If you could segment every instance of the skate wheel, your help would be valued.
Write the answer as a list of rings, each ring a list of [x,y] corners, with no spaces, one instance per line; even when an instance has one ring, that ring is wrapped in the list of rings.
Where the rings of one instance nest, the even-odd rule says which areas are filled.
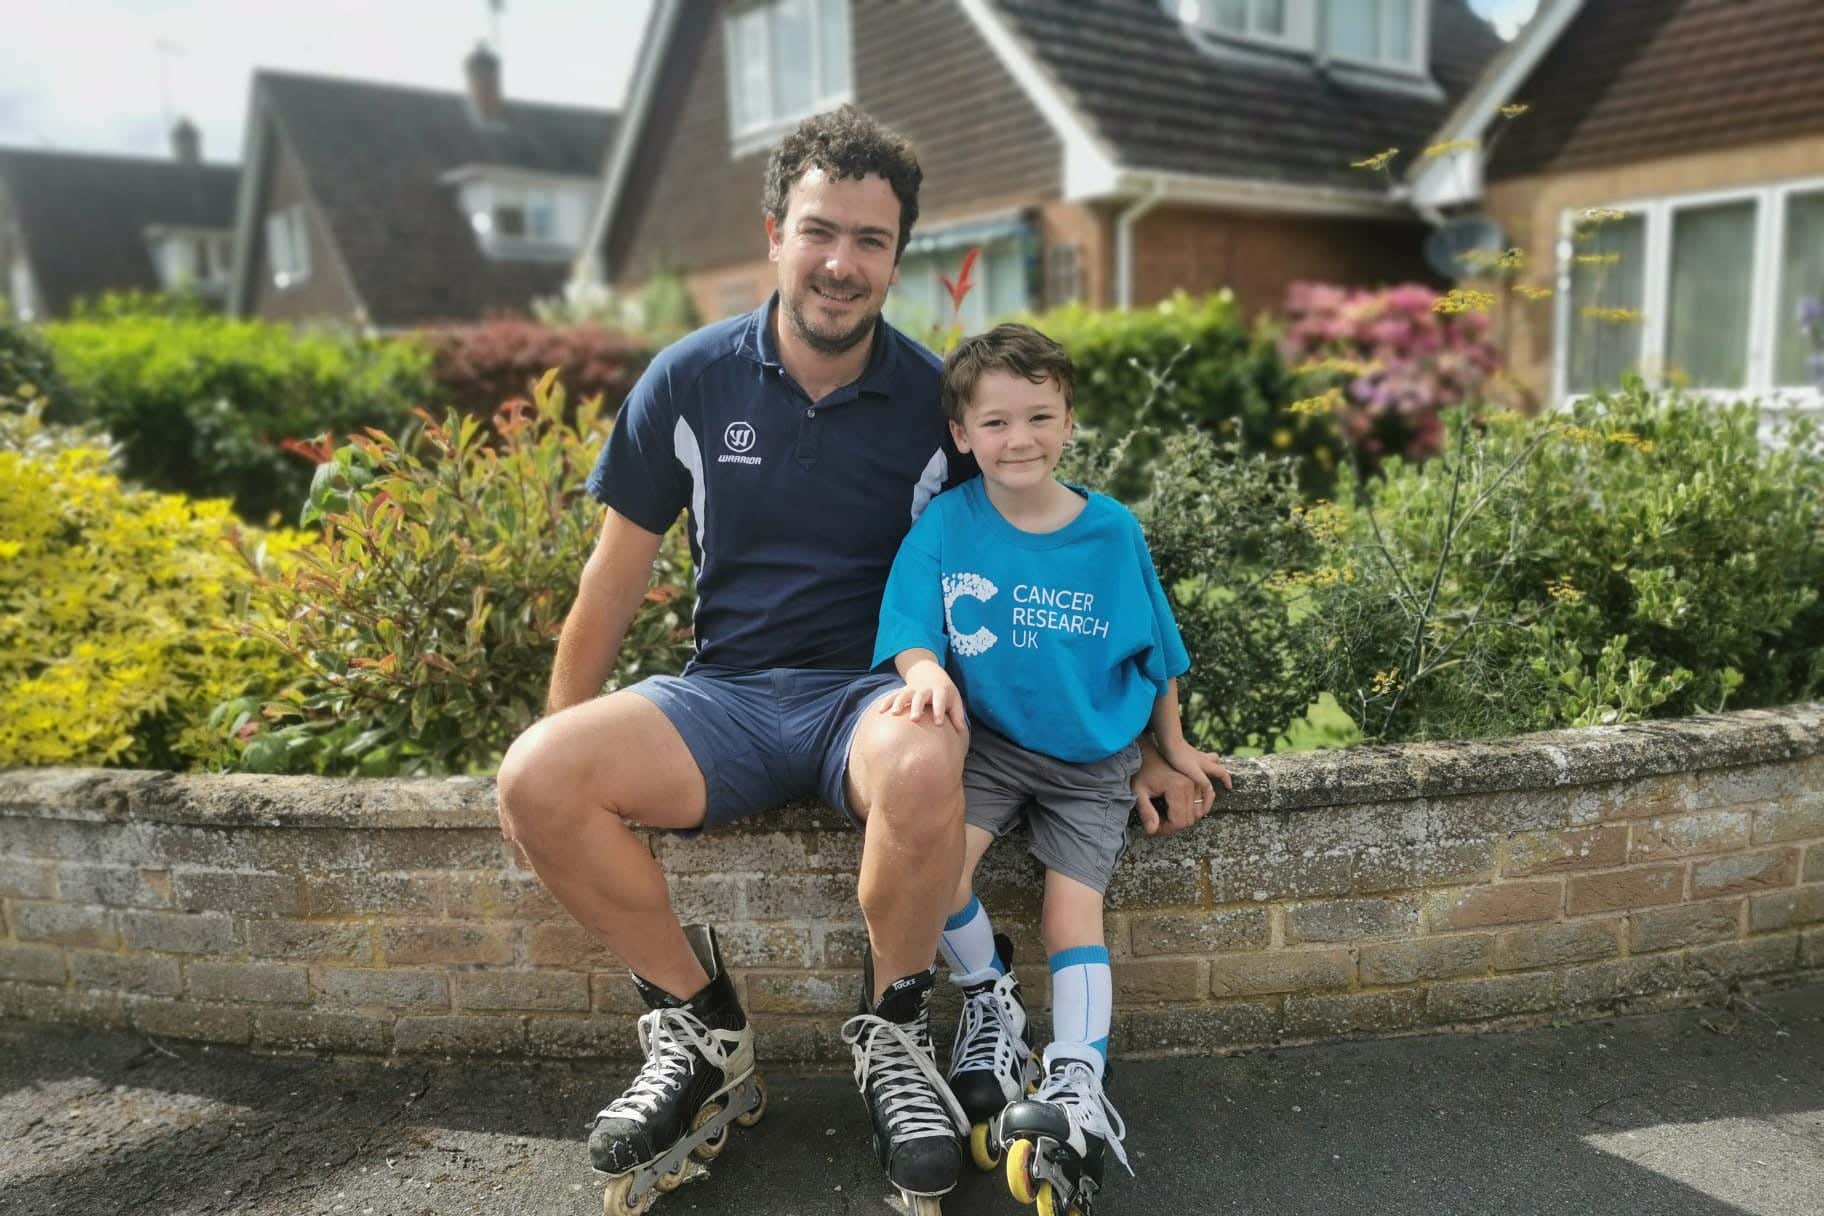
[[[676,1190],[685,1180],[688,1166],[681,1162],[677,1169],[667,1174],[659,1176],[654,1183],[656,1190],[663,1193],[670,1193]]]
[[[970,1141],[970,1151],[973,1162],[979,1170],[985,1173],[991,1172],[1001,1165],[1002,1154],[1000,1147],[995,1141],[989,1123],[975,1123],[971,1128]]]
[[[716,1158],[726,1146],[729,1135],[729,1128],[725,1125],[719,1133],[693,1148],[690,1153],[700,1161],[708,1162]],[[693,1132],[717,1116],[723,1108],[716,1104],[709,1104],[700,1109],[692,1125]]]
[[[1035,1149],[1035,1143],[1029,1138],[1019,1138],[1007,1146],[1005,1158],[1005,1175],[1007,1184],[1012,1197],[1021,1204],[1033,1204],[1037,1196],[1037,1185],[1030,1168]]]
[[[742,1127],[751,1127],[758,1123],[766,1111],[768,1102],[768,1093],[763,1079],[757,1073],[752,1079],[758,1094],[758,1102],[754,1108],[736,1117],[735,1122]]]
[[[648,1192],[636,1202],[628,1202],[634,1178],[629,1174],[612,1178],[605,1189],[603,1198],[605,1216],[642,1216],[649,1211],[656,1199],[656,1192]]]
[[[1036,1192],[1036,1211],[1039,1216],[1064,1216],[1057,1204],[1056,1192],[1051,1183],[1043,1181]]]

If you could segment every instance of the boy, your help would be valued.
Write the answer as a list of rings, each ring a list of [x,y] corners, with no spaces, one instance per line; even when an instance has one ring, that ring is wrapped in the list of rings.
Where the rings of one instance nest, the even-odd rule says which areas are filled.
[[[943,367],[942,404],[957,449],[974,455],[982,475],[935,499],[903,542],[887,582],[874,658],[877,666],[891,660],[907,684],[876,711],[972,729],[965,770],[965,868],[940,945],[966,1000],[948,1076],[972,1123],[972,1155],[987,1170],[1008,1146],[1007,1176],[1015,1197],[1030,1203],[1047,1186],[1055,1210],[1087,1209],[1101,1178],[1105,1145],[1126,1167],[1122,1123],[1102,1091],[1112,992],[1103,925],[1103,893],[1124,847],[1139,733],[1149,727],[1165,760],[1196,783],[1202,807],[1213,801],[1213,787],[1182,732],[1175,680],[1190,664],[1137,520],[1115,500],[1062,483],[1052,475],[1072,431],[1073,367],[1062,348],[1028,326],[1004,325],[958,344]],[[988,846],[1028,809],[1033,852],[1046,867],[1042,935],[1052,971],[1054,1038],[1043,1054],[1043,1080],[1029,1101],[1019,1101],[1033,1070],[1007,938],[997,938],[972,888],[973,873]]]

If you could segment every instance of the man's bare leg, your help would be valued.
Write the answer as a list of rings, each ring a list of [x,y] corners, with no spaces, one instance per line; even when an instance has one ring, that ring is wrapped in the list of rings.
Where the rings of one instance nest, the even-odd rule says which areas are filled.
[[[858,896],[867,925],[875,964],[873,1001],[877,1003],[887,984],[933,966],[941,933],[964,864],[964,801],[960,777],[969,739],[948,723],[914,722],[875,713],[871,707],[856,730],[851,746],[846,786],[851,805],[866,822]]]
[[[498,783],[502,832],[522,848],[542,882],[562,906],[636,974],[682,1000],[697,994],[710,980],[684,936],[661,867],[630,824],[661,828],[687,828],[702,825],[706,809],[705,779],[676,729],[654,703],[624,690],[568,709],[537,722],[514,742],[500,768]]]

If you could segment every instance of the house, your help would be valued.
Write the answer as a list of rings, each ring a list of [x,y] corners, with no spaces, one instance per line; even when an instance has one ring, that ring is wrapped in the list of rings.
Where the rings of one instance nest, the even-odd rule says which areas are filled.
[[[502,94],[500,58],[483,46],[465,59],[466,92],[448,92],[276,71],[259,71],[253,81],[244,156],[245,172],[235,212],[237,259],[230,299],[234,314],[289,321],[344,319],[387,330],[502,313],[525,313],[534,300],[560,293],[596,200],[604,159],[618,119],[612,111],[510,101]]]
[[[1350,164],[1387,146],[1417,147],[1448,115],[1503,44],[1462,0],[765,0],[730,4],[657,0],[637,62],[624,121],[574,283],[630,288],[664,268],[682,273],[701,314],[716,317],[754,306],[774,281],[761,236],[760,185],[766,152],[797,119],[848,100],[905,134],[917,147],[925,174],[920,218],[888,308],[893,318],[917,326],[944,314],[937,277],[973,245],[984,249],[964,319],[977,326],[992,315],[1079,300],[1102,306],[1150,304],[1180,287],[1197,292],[1229,286],[1248,312],[1277,306],[1291,281],[1314,278],[1365,284],[1423,276],[1426,225],[1385,179]]]
[[[1804,300],[1824,300],[1824,2],[1810,0],[1542,0],[1538,14],[1468,93],[1435,138],[1476,142],[1458,163],[1428,163],[1410,177],[1414,201],[1422,210],[1441,216],[1474,209],[1494,220],[1528,260],[1525,276],[1556,293],[1520,311],[1511,360],[1525,383],[1559,401],[1639,371],[1653,385],[1679,384],[1725,396],[1753,397],[1776,407],[1820,408],[1819,369],[1798,316]],[[1531,111],[1507,121],[1500,108],[1524,104]]]
[[[0,292],[19,321],[39,321],[67,317],[76,300],[113,291],[189,291],[219,305],[224,299],[232,261],[232,219],[239,174],[234,166],[204,164],[196,126],[182,119],[172,131],[174,156],[165,160],[21,149],[0,149]]]

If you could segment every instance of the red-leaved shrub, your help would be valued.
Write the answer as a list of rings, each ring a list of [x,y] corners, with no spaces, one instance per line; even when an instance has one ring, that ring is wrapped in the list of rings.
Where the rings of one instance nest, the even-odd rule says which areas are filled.
[[[555,326],[524,319],[503,318],[429,331],[426,336],[432,352],[431,374],[439,394],[439,405],[452,407],[486,420],[507,401],[530,398],[531,388],[549,369],[556,368],[569,400],[575,402],[600,394],[609,413],[615,411],[651,358],[652,350],[637,336],[589,325]]]

